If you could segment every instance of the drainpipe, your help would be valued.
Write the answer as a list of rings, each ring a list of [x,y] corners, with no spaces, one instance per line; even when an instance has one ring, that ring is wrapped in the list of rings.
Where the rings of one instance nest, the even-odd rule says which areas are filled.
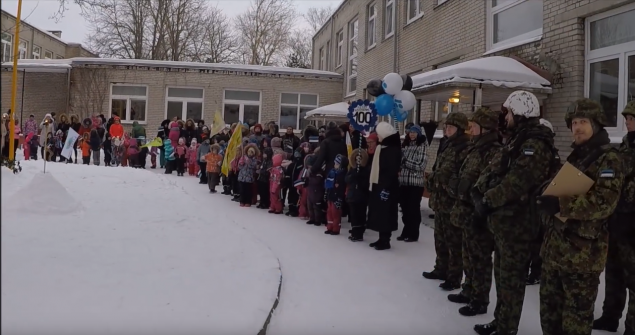
[[[329,59],[327,60],[328,64],[327,68],[329,69],[333,67],[333,61],[332,63],[333,55],[334,53],[331,52],[333,48],[334,44],[335,45],[337,49],[337,41],[335,41],[334,26],[334,17],[336,13],[334,12],[331,16],[330,21],[331,25],[330,32],[330,47],[329,45],[330,50],[328,50]]]
[[[67,86],[68,92],[66,100],[66,112],[64,112],[68,115],[70,111],[69,110],[70,99],[71,91],[71,70],[70,67],[67,71]]]
[[[401,3],[398,1],[394,1],[394,16],[395,16],[393,40],[393,72],[398,73],[398,44],[397,39],[398,41],[398,35],[399,19],[401,11],[398,4]]]

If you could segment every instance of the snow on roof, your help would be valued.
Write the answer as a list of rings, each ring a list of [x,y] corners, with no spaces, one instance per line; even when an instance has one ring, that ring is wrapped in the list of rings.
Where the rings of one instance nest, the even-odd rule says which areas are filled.
[[[490,84],[497,87],[512,88],[534,88],[539,89],[552,86],[550,82],[533,71],[521,63],[509,57],[497,56],[491,57],[481,58],[426,72],[413,76],[413,90],[423,89],[447,83],[477,83]]]
[[[18,61],[18,70],[23,70],[27,72],[65,72],[72,67],[69,59],[25,59]],[[4,69],[13,69],[13,62],[5,62],[0,65]]]
[[[173,61],[167,61],[131,59],[95,58],[84,58],[78,57],[70,59],[72,65],[103,65],[134,66],[164,67],[173,68],[200,69],[206,69],[224,71],[242,71],[273,74],[278,74],[301,75],[326,77],[335,78],[342,78],[342,75],[338,73],[318,70],[297,68],[266,66],[257,65],[237,64],[205,63]]]
[[[347,117],[349,104],[346,102],[340,102],[338,103],[332,104],[320,107],[306,113],[305,119],[309,119],[311,117],[321,117],[330,116],[343,117]]]

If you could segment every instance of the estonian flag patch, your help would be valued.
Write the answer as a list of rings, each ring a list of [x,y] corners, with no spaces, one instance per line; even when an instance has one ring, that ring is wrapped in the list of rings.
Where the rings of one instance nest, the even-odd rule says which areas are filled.
[[[523,150],[523,154],[526,156],[533,156],[534,154],[534,149],[531,148],[527,148]]]
[[[614,178],[615,176],[615,174],[613,170],[611,169],[605,169],[607,170],[602,170],[600,173],[600,178]]]

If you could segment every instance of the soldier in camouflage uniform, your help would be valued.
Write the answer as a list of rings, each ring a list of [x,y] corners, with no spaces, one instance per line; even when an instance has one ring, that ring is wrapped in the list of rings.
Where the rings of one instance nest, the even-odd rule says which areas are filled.
[[[431,173],[427,180],[426,186],[430,193],[429,205],[435,212],[435,227],[434,232],[436,255],[435,269],[431,272],[424,272],[423,277],[430,279],[439,279],[446,280],[439,285],[442,289],[450,291],[460,288],[463,275],[462,244],[462,232],[459,226],[451,223],[450,214],[455,202],[455,190],[450,187],[450,180],[456,180],[461,165],[467,153],[467,149],[470,143],[469,137],[466,133],[468,126],[468,120],[465,114],[458,112],[448,114],[445,123],[445,131],[447,138],[437,157]]]
[[[626,303],[627,289],[630,293],[629,304],[625,324],[625,335],[635,335],[635,100],[629,102],[623,112],[628,132],[624,137],[619,151],[624,164],[624,180],[620,199],[609,224],[609,245],[605,275],[605,297],[602,316],[592,324],[594,329],[616,332]]]
[[[481,107],[470,117],[470,130],[473,145],[469,150],[458,175],[458,185],[456,189],[459,200],[457,200],[451,214],[451,222],[460,223],[463,231],[463,264],[466,276],[462,291],[457,294],[449,294],[448,299],[453,302],[468,304],[459,309],[459,313],[465,316],[473,316],[486,313],[489,302],[489,296],[492,280],[492,253],[494,249],[494,238],[488,229],[485,217],[478,217],[471,196],[471,190],[482,172],[488,165],[493,156],[501,149],[501,145],[498,141],[498,114],[485,107]]]
[[[494,273],[496,285],[497,301],[494,313],[495,320],[488,324],[475,325],[474,330],[480,334],[489,334],[505,335],[517,333],[524,300],[527,265],[530,259],[532,243],[538,235],[539,226],[529,204],[536,201],[530,201],[531,195],[547,180],[555,158],[554,153],[553,136],[548,128],[540,124],[540,108],[538,100],[531,92],[517,91],[511,94],[502,106],[506,115],[507,128],[511,131],[511,135],[503,148],[493,158],[491,162],[481,174],[472,191],[472,196],[476,211],[482,216],[487,216],[487,225],[494,237],[495,247]]]
[[[594,307],[601,275],[606,263],[609,239],[607,226],[609,218],[615,209],[620,197],[623,181],[623,166],[619,153],[610,144],[609,136],[604,128],[607,124],[606,117],[599,104],[589,99],[580,99],[571,106],[564,118],[574,137],[573,151],[566,160],[596,182],[586,194],[566,197],[546,196],[538,196],[537,201],[539,210],[547,216],[547,229],[541,252],[543,264],[540,292],[540,308],[541,324],[544,335],[591,335],[592,329]],[[553,216],[558,213],[568,219],[565,223]]]

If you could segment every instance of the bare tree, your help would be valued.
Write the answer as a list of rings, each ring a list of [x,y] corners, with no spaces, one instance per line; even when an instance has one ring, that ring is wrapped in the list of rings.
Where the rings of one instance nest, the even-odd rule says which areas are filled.
[[[312,36],[319,31],[324,24],[328,21],[335,10],[330,6],[327,7],[320,7],[322,8],[313,7],[309,8],[306,13],[302,15],[312,29]]]
[[[164,22],[166,29],[166,48],[167,60],[176,61],[188,60],[186,57],[196,38],[200,36],[204,23],[204,15],[206,11],[205,1],[201,0],[157,0],[160,1],[168,1],[169,14]]]
[[[246,63],[260,65],[273,65],[281,61],[284,57],[288,46],[289,36],[295,22],[295,9],[292,0],[252,0],[250,7],[246,12],[238,16],[236,20],[236,28],[240,31],[241,51],[241,58]]]
[[[312,33],[308,30],[295,30],[289,40],[289,49],[285,64],[287,67],[306,68],[311,68],[312,52]]]
[[[71,94],[71,109],[82,118],[105,113],[104,108],[110,93],[109,90],[111,78],[111,73],[108,69],[96,67],[83,67],[75,69],[71,72],[72,79]]]
[[[190,57],[192,61],[198,62],[215,63],[230,63],[236,61],[239,44],[238,38],[234,33],[228,17],[216,6],[210,6],[205,13],[201,28],[198,32],[198,36],[193,40]]]

